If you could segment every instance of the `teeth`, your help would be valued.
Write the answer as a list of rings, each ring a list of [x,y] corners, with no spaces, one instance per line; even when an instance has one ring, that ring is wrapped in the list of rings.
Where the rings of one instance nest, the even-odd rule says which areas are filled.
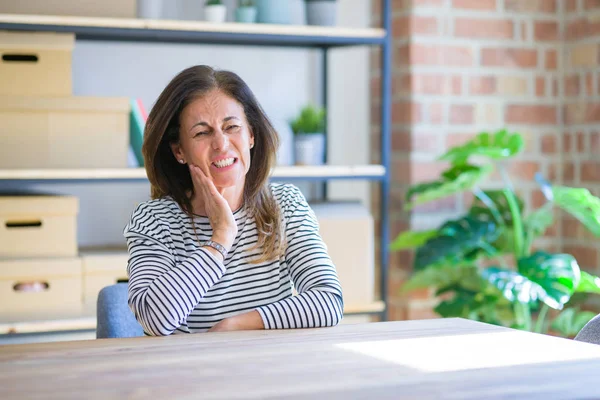
[[[219,168],[227,167],[228,166],[234,163],[234,158],[226,158],[228,159],[223,159],[213,163],[213,164]]]

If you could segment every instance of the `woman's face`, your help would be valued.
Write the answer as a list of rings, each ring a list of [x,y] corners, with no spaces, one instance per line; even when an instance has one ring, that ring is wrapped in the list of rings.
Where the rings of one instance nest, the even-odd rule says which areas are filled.
[[[206,172],[212,179],[217,188],[225,188],[235,186],[243,188],[246,174],[250,166],[250,149],[254,144],[254,136],[247,121],[242,105],[232,98],[218,90],[214,90],[195,100],[185,107],[180,116],[180,122],[179,143],[171,145],[173,152],[178,161],[183,159],[187,164],[194,164]]]

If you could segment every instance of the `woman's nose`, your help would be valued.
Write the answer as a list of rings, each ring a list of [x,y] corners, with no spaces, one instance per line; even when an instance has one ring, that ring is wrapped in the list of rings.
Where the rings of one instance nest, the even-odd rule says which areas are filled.
[[[227,136],[222,130],[218,129],[214,132],[212,144],[214,150],[222,150],[227,149],[229,142],[229,140]]]

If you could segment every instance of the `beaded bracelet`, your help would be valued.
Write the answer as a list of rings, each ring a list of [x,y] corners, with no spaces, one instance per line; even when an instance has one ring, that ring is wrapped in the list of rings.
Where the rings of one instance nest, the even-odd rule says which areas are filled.
[[[208,246],[213,248],[218,251],[222,254],[224,261],[226,257],[228,252],[225,248],[225,247],[218,243],[211,240],[210,240],[203,242],[202,246]]]

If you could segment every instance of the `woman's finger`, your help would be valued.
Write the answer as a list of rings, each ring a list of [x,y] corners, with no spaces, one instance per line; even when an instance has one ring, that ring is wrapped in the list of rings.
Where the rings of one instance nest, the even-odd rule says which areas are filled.
[[[198,167],[194,164],[190,165],[190,170],[192,174],[192,177],[195,181],[201,187],[204,192],[206,192],[209,186],[210,179],[207,177],[203,170]]]
[[[213,182],[210,178],[208,173],[202,169],[197,166],[192,166],[195,168],[199,176],[201,176],[201,181],[205,188],[206,189],[208,190],[208,194],[209,194],[213,196],[220,196],[220,194],[217,189]]]
[[[204,177],[201,171],[201,170],[194,165],[193,164],[189,164],[189,168],[192,179],[196,190],[201,190],[202,192],[205,196],[207,195],[206,190],[206,186],[207,186],[204,181]]]

